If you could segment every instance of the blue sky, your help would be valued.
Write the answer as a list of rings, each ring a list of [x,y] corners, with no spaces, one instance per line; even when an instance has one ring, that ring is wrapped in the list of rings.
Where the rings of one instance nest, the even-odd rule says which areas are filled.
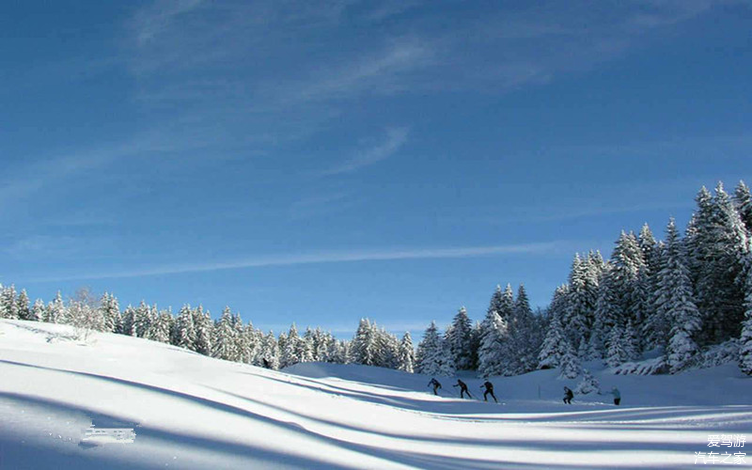
[[[0,223],[0,282],[26,288],[32,297],[50,300],[59,288],[68,296],[81,286],[115,293],[123,306],[144,299],[161,307],[202,304],[216,315],[226,304],[262,329],[320,325],[344,336],[366,315],[393,331],[420,331],[433,319],[445,325],[463,304],[474,319],[481,319],[496,284],[525,284],[535,306],[545,306],[557,284],[565,281],[574,252],[600,249],[607,257],[621,229],[636,230],[647,221],[659,238],[670,215],[686,224],[697,189],[723,179],[731,189],[741,178],[752,183],[752,28],[751,1],[665,0],[583,2],[337,1],[271,1],[237,2],[186,0],[171,2],[5,2],[0,7]]]

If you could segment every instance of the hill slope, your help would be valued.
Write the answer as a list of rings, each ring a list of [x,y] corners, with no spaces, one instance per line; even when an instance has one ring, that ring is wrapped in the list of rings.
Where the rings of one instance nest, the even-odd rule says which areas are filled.
[[[495,380],[501,405],[458,399],[449,379],[444,379],[443,397],[428,394],[428,377],[354,365],[300,364],[281,373],[212,359],[171,346],[119,335],[96,334],[85,343],[74,339],[67,326],[0,320],[0,468],[334,468],[452,468],[687,468],[695,463],[695,452],[707,452],[708,434],[752,434],[752,380],[742,377],[733,365],[671,377],[617,377],[596,372],[604,386],[619,385],[626,403],[617,409],[603,396],[575,400],[573,406],[562,405],[559,394],[564,382],[556,380],[554,370]],[[135,440],[113,443],[85,435],[92,424],[97,428],[134,429]],[[472,393],[480,392],[478,379],[467,379]],[[744,448],[720,448],[720,452],[744,452]]]

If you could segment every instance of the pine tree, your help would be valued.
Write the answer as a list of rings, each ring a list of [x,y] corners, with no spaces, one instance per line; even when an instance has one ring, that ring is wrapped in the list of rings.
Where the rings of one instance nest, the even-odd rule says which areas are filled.
[[[752,195],[750,194],[750,190],[743,181],[740,181],[735,190],[734,199],[735,206],[740,217],[746,228],[748,235],[752,235]]]
[[[588,258],[582,259],[579,254],[576,254],[569,277],[569,288],[562,322],[567,336],[572,344],[578,344],[583,338],[587,338],[594,321],[594,315],[597,297],[597,273],[598,265]]]
[[[26,320],[32,320],[31,316],[30,301],[25,289],[22,289],[17,299],[17,314],[19,319]]]
[[[543,336],[535,333],[538,326],[532,312],[524,285],[520,285],[514,307],[513,314],[507,325],[507,333],[503,339],[502,346],[503,365],[502,370],[503,375],[517,375],[536,370],[538,363],[538,354]]]
[[[415,354],[411,337],[409,332],[405,332],[401,341],[399,349],[399,361],[398,370],[410,373],[414,373],[415,358]]]
[[[451,361],[451,357],[447,354],[448,350],[445,346],[434,321],[425,331],[422,342],[419,342],[417,356],[418,360],[417,369],[419,373],[427,375],[442,375],[446,374],[454,368],[449,365]]]
[[[146,333],[154,320],[156,316],[154,312],[155,308],[153,309],[142,300],[140,304],[135,311],[133,323],[134,335],[141,338],[145,337]]]
[[[282,361],[285,365],[287,367],[297,364],[301,362],[301,348],[300,344],[302,340],[299,336],[295,323],[293,323],[288,332],[284,346],[281,352],[283,360]]]
[[[479,363],[478,372],[480,377],[488,377],[502,374],[504,365],[504,353],[502,344],[507,332],[507,323],[495,311],[491,311],[486,317],[481,326],[482,330],[481,340],[478,354],[479,358]]]
[[[558,314],[554,313],[552,317],[544,340],[539,355],[539,360],[538,369],[550,369],[559,367],[562,361],[563,354],[566,352],[566,346],[568,343],[564,335],[563,328],[559,319]]]
[[[45,317],[45,321],[51,323],[67,323],[67,314],[65,305],[63,301],[62,296],[60,291],[58,291],[54,300],[48,304],[48,305]]]
[[[34,304],[31,310],[30,317],[29,319],[32,321],[43,321],[46,313],[46,308],[43,300],[37,299]]]
[[[622,333],[622,345],[624,349],[624,362],[636,360],[639,358],[639,341],[631,320],[628,320],[625,328]]]
[[[623,325],[630,319],[637,328],[641,328],[644,321],[644,314],[640,309],[644,304],[644,299],[639,288],[640,273],[645,267],[643,256],[636,237],[632,232],[628,233],[622,232],[617,242],[611,258],[612,274],[610,279],[612,291],[615,295],[616,304],[618,311],[623,312],[619,321]]]
[[[624,336],[623,331],[624,331],[619,325],[615,325],[612,330],[609,339],[609,343],[606,360],[608,366],[613,368],[625,362],[627,357],[627,351],[625,351],[623,341]]]
[[[128,305],[123,312],[122,315],[121,329],[120,333],[124,335],[132,336],[136,336],[135,327],[136,309],[130,305]]]
[[[212,357],[225,360],[232,361],[236,360],[237,355],[235,337],[235,330],[233,326],[234,321],[231,312],[229,308],[225,308],[220,318],[215,325],[213,342]]]
[[[278,344],[273,332],[271,330],[264,338],[262,345],[262,358],[266,360],[269,368],[276,370],[280,368],[280,360],[279,362],[280,353]]]
[[[375,329],[368,318],[362,318],[351,344],[351,361],[357,364],[370,365],[376,365],[377,359],[377,349]]]
[[[214,335],[214,326],[209,312],[204,312],[203,308],[200,304],[197,309],[190,311],[192,318],[195,336],[194,337],[193,350],[200,354],[208,356],[211,355],[212,349],[212,339]]]
[[[0,291],[0,318],[15,319],[19,319],[19,311],[15,286],[13,285],[7,287],[3,287]]]
[[[150,325],[145,335],[145,338],[154,341],[165,343],[170,343],[170,334],[173,327],[174,319],[170,311],[161,311]]]
[[[689,251],[689,267],[695,289],[697,307],[703,314],[703,323],[702,340],[706,343],[716,343],[739,335],[741,323],[744,317],[743,272],[743,261],[748,250],[748,245],[746,229],[730,198],[719,183],[712,198],[706,189],[702,188],[696,199],[698,205],[687,239]]]
[[[99,305],[100,313],[104,319],[105,323],[105,331],[110,332],[119,332],[122,327],[122,319],[117,298],[108,293],[104,293],[100,300]]]
[[[452,358],[458,369],[465,370],[469,370],[473,367],[472,358],[472,336],[471,322],[468,316],[465,307],[461,307],[455,316],[452,324],[451,329],[447,329],[446,338]]]
[[[745,293],[745,318],[740,339],[740,352],[739,365],[742,372],[748,375],[752,375],[752,253],[747,256],[746,270]]]
[[[562,353],[559,366],[560,370],[559,378],[572,379],[576,378],[581,372],[581,367],[580,362],[576,352],[565,337],[562,345]]]
[[[701,317],[694,301],[689,270],[685,264],[686,256],[683,245],[679,239],[673,219],[671,219],[666,230],[666,247],[663,255],[661,268],[656,276],[655,313],[649,324],[653,330],[654,337],[666,347],[666,360],[672,373],[683,369],[692,358],[699,350],[694,340],[701,328]]]
[[[619,309],[618,295],[614,287],[616,274],[611,264],[607,264],[601,275],[598,288],[597,295],[594,324],[589,341],[589,355],[593,358],[605,358],[610,344],[610,333],[616,324],[622,321],[622,313]]]
[[[279,368],[282,369],[289,365],[285,362],[285,357],[283,352],[287,345],[287,335],[283,330],[280,334],[277,340],[277,347],[279,351]]]

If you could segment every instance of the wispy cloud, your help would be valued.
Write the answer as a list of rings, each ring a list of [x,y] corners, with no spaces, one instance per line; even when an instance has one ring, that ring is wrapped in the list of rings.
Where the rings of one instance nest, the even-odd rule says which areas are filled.
[[[323,176],[335,175],[345,173],[350,173],[372,165],[387,159],[397,153],[402,146],[407,142],[408,136],[408,129],[404,128],[388,128],[384,140],[378,144],[368,149],[363,150],[352,158],[336,166],[318,173]]]
[[[566,247],[568,242],[562,241],[522,244],[444,248],[416,248],[373,250],[330,251],[296,254],[284,254],[253,257],[224,262],[215,262],[200,264],[180,264],[111,272],[87,273],[33,279],[26,282],[59,282],[73,280],[83,280],[138,277],[216,271],[222,270],[304,265],[348,262],[389,261],[428,259],[443,259],[520,254],[544,254]]]

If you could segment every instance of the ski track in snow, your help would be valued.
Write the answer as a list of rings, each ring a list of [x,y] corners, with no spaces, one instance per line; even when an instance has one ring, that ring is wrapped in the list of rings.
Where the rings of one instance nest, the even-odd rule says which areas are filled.
[[[516,377],[493,379],[500,404],[482,402],[481,380],[462,376],[476,399],[466,401],[451,395],[454,379],[442,378],[442,396],[434,397],[427,386],[430,377],[356,365],[299,364],[280,372],[212,359],[168,345],[118,335],[95,333],[87,342],[75,340],[71,327],[0,319],[0,469],[293,468],[349,469],[431,468],[444,469],[471,469],[694,468],[695,452],[708,452],[708,435],[745,435],[752,440],[752,379],[742,376],[734,364],[672,376],[614,376],[597,364],[588,365],[605,390],[617,384],[625,400],[620,408],[609,403],[609,395],[577,396],[572,406],[561,404],[561,388],[577,382],[556,380],[557,371],[540,371]],[[84,434],[94,423],[94,429],[133,429],[137,437],[132,442]],[[712,468],[742,468],[746,465],[715,463]]]

